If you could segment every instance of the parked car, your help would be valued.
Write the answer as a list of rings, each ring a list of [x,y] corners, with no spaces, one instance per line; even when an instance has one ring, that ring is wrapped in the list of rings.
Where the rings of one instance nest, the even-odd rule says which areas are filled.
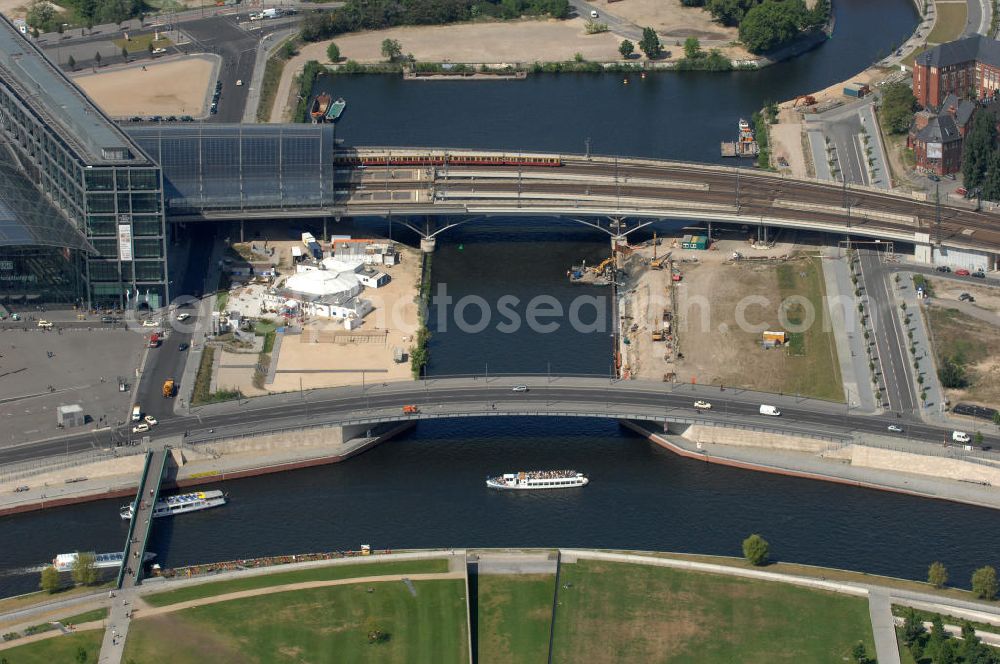
[[[46,320],[39,320],[37,323],[37,327],[43,329],[52,329],[53,325],[52,323]]]
[[[959,269],[954,272],[958,276],[970,276],[970,271],[966,269]]]
[[[986,275],[984,271],[980,270],[979,271],[973,272],[971,276],[976,278],[985,279]]]
[[[142,321],[141,326],[144,327],[156,327],[157,324],[155,320],[151,319],[146,319]]]
[[[951,272],[951,268],[947,266],[938,266],[940,267],[936,267],[937,271],[945,273],[949,273]]]
[[[968,293],[962,293],[958,299],[965,302],[975,302],[975,297]]]
[[[164,54],[167,52],[166,48],[158,47],[159,48],[154,48],[152,51],[152,55],[155,55]]]
[[[512,388],[513,393],[514,392],[528,392],[529,390],[528,386],[526,385],[520,384],[522,385],[517,385]]]
[[[599,13],[595,10],[591,10],[590,15],[591,19],[596,19],[599,17]]]
[[[30,490],[30,487],[25,485],[21,485],[23,486],[19,486],[13,491],[16,493],[26,492]]]
[[[902,433],[903,431],[902,427],[898,425],[892,424],[894,425],[889,425],[887,428],[888,431],[896,433]]]
[[[956,187],[955,193],[959,195],[964,197],[967,196],[968,192],[966,188],[962,187],[958,187],[957,189]]]
[[[934,182],[938,182],[940,181],[940,177],[933,173],[928,173],[927,176],[928,179]]]
[[[703,400],[699,400],[694,402],[694,408],[698,409],[707,410],[711,409],[712,407],[711,403]]]

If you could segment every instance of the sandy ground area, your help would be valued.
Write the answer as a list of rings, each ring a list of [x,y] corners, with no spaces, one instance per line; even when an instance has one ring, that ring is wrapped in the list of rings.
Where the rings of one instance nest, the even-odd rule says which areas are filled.
[[[30,0],[0,0],[0,13],[12,20],[18,18],[25,18]],[[56,11],[62,13],[66,11],[64,8],[54,3],[49,3],[54,7]]]
[[[778,119],[778,123],[769,127],[769,136],[772,153],[772,164],[781,171],[797,177],[809,177],[813,175],[809,170],[809,162],[804,151],[803,138],[804,127],[799,114],[787,109],[780,109]],[[788,165],[783,167],[778,160],[783,158]]]
[[[98,73],[83,73],[75,76],[74,80],[105,112],[114,117],[123,117],[137,115],[181,115],[202,116],[207,112],[206,101],[207,91],[213,82],[216,69],[216,56],[196,55],[161,61],[155,64],[137,65]]]
[[[672,333],[676,335],[682,360],[671,356],[668,342],[652,342],[651,334],[654,329],[662,329],[662,311],[672,306],[669,292],[670,272],[639,267],[643,260],[652,258],[652,247],[644,247],[631,256],[626,268],[634,278],[627,315],[634,316],[628,322],[639,327],[631,334],[627,364],[637,379],[662,380],[666,373],[674,372],[678,383],[721,384],[778,392],[789,389],[790,379],[797,370],[795,360],[785,350],[762,350],[760,331],[746,329],[741,320],[753,325],[762,324],[768,329],[784,330],[779,321],[778,279],[775,267],[778,261],[729,261],[734,250],[747,257],[792,255],[796,245],[780,243],[769,249],[754,249],[746,241],[724,240],[717,243],[718,250],[700,251],[679,249],[672,238],[665,238],[657,249],[660,257],[669,251],[684,279],[677,285],[676,304]]]
[[[933,288],[935,299],[941,306],[946,306],[948,301],[957,301],[959,296],[963,293],[970,293],[976,301],[971,305],[1000,315],[1000,289],[982,286],[977,286],[972,282],[958,282],[948,279],[929,278]]]
[[[679,0],[622,0],[607,5],[607,13],[629,21],[639,26],[653,27],[668,42],[666,46],[677,45],[670,39],[682,41],[690,35],[702,40],[725,41],[734,41],[738,39],[738,29],[724,26],[713,21],[711,15],[702,8],[683,7]]]

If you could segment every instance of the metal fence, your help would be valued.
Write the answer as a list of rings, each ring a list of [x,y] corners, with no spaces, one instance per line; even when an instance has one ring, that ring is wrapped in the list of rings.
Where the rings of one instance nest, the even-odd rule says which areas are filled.
[[[49,457],[15,463],[0,465],[0,483],[12,482],[29,478],[36,475],[118,458],[123,458],[145,453],[144,449],[140,447],[124,447],[107,450],[92,450],[59,457]]]

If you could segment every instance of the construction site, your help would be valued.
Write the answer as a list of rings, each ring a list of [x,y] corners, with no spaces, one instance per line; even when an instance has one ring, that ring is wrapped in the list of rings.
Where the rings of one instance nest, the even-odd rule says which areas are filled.
[[[616,361],[620,378],[739,387],[764,391],[798,393],[834,400],[843,400],[835,339],[828,323],[821,258],[814,246],[797,244],[793,236],[784,241],[759,242],[753,233],[730,231],[722,238],[713,237],[707,229],[689,229],[677,237],[657,237],[637,245],[617,244],[613,258],[579,276],[614,284],[619,328]]]

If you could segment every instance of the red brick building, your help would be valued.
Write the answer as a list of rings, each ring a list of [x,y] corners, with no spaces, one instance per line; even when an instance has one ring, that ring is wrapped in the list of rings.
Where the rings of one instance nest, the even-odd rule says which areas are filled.
[[[913,71],[913,91],[918,103],[925,108],[939,106],[949,94],[980,99],[994,98],[1000,88],[1000,42],[981,35],[976,35],[940,45],[921,54],[915,60]]]
[[[914,122],[908,136],[908,147],[913,148],[917,170],[944,175],[960,172],[961,168],[963,140],[971,126],[976,107],[975,103],[966,99],[959,99],[955,94],[950,94],[942,102],[937,112],[926,110],[915,113]]]

